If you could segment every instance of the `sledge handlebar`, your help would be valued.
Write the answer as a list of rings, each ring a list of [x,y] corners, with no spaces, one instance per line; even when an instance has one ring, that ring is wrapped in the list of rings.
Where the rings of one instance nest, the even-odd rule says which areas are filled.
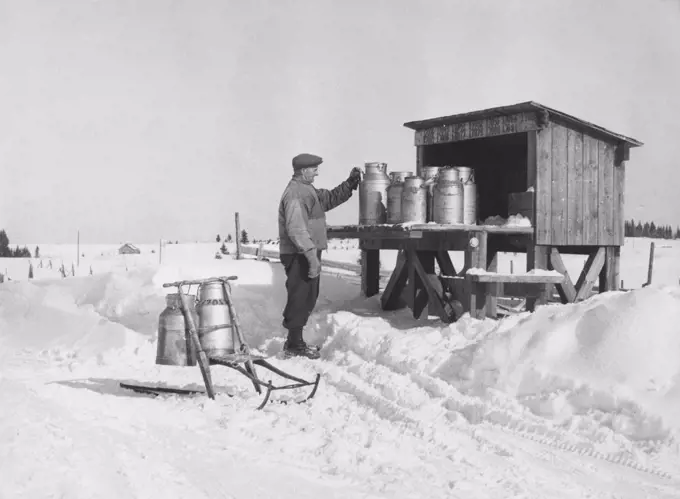
[[[180,281],[169,283],[164,283],[162,286],[165,288],[170,287],[174,287],[186,285],[197,285],[209,283],[214,282],[224,282],[228,281],[237,280],[239,276],[230,276],[226,277],[214,277],[206,279],[192,280],[188,280]]]

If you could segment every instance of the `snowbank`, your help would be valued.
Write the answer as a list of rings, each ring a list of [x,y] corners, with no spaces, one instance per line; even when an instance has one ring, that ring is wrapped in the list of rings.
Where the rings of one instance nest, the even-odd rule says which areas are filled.
[[[671,477],[680,462],[676,441],[680,427],[680,334],[680,287],[665,287],[604,294],[579,304],[545,307],[501,321],[471,319],[468,315],[448,326],[433,318],[415,321],[408,310],[383,312],[377,297],[362,299],[357,285],[337,276],[323,276],[319,301],[305,334],[308,341],[324,345],[321,361],[289,360],[285,367],[307,378],[320,371],[324,383],[313,403],[304,406],[288,405],[252,414],[252,388],[245,378],[215,368],[214,379],[222,394],[213,406],[201,398],[146,398],[122,393],[115,379],[201,387],[198,369],[154,365],[158,316],[165,306],[165,282],[221,275],[239,275],[232,288],[241,324],[251,346],[272,356],[279,352],[284,338],[280,320],[285,301],[285,275],[280,264],[245,260],[188,258],[173,265],[143,265],[124,271],[88,276],[0,284],[0,348],[4,369],[0,378],[0,394],[20,401],[23,382],[31,386],[25,405],[47,411],[60,404],[78,408],[78,421],[64,419],[62,428],[78,428],[101,411],[113,411],[120,420],[143,429],[146,451],[160,459],[166,426],[179,434],[182,428],[218,427],[223,440],[261,449],[263,453],[361,486],[366,493],[383,493],[389,497],[409,497],[417,493],[449,498],[452,487],[467,497],[513,496],[539,497],[561,487],[547,487],[546,463],[521,461],[518,454],[541,452],[535,447],[520,447],[519,440],[609,461],[611,477],[627,467]],[[562,475],[590,465],[571,460]],[[593,486],[592,481],[568,497],[579,497]],[[610,482],[605,473],[601,486],[604,491]],[[227,451],[214,448],[213,456]]]

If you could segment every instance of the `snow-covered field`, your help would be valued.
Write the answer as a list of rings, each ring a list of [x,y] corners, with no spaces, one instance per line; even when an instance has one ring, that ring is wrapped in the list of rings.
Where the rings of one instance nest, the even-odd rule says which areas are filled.
[[[498,321],[464,318],[448,326],[432,318],[415,321],[407,311],[381,312],[378,297],[361,298],[357,284],[330,274],[323,276],[321,296],[306,333],[307,340],[323,344],[321,361],[272,359],[273,363],[310,380],[317,372],[323,377],[316,398],[305,404],[273,404],[255,412],[259,400],[247,379],[224,367],[211,368],[218,394],[213,402],[204,395],[150,397],[119,388],[120,381],[202,388],[199,368],[155,365],[158,316],[165,306],[162,283],[178,279],[237,274],[234,295],[242,326],[251,346],[266,354],[277,355],[283,342],[281,323],[285,277],[279,263],[214,258],[217,243],[166,245],[160,265],[157,245],[140,245],[141,255],[116,255],[117,245],[81,246],[80,266],[75,266],[76,246],[40,244],[41,259],[33,259],[35,279],[29,281],[27,259],[1,259],[0,270],[13,280],[0,285],[0,496],[4,498],[292,498],[607,498],[680,498],[680,286],[680,246],[677,241],[656,241],[654,286],[638,289],[646,280],[649,240],[630,239],[623,250],[621,277],[632,291],[605,293],[580,304],[543,306],[536,312]],[[352,242],[334,241],[327,258],[356,263],[357,253]],[[516,273],[525,265],[517,255],[503,255],[499,269],[506,272],[513,257]],[[580,259],[566,262],[574,281],[578,275]],[[394,266],[393,252],[383,252],[383,267]],[[299,395],[275,393],[276,400]],[[68,277],[58,274],[63,261]]]

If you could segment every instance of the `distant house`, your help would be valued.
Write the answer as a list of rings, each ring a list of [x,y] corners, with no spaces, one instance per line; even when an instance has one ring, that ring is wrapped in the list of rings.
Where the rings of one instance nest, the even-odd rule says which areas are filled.
[[[121,254],[139,254],[141,253],[139,249],[133,245],[129,243],[125,244],[119,248],[118,253]]]

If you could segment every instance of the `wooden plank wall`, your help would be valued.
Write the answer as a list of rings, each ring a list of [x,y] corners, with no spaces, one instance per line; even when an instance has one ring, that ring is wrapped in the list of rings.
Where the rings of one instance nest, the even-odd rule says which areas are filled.
[[[536,244],[559,246],[582,246],[586,245],[613,246],[623,245],[625,165],[614,166],[615,145],[594,138],[586,134],[553,122],[549,126],[537,132],[536,173]]]

